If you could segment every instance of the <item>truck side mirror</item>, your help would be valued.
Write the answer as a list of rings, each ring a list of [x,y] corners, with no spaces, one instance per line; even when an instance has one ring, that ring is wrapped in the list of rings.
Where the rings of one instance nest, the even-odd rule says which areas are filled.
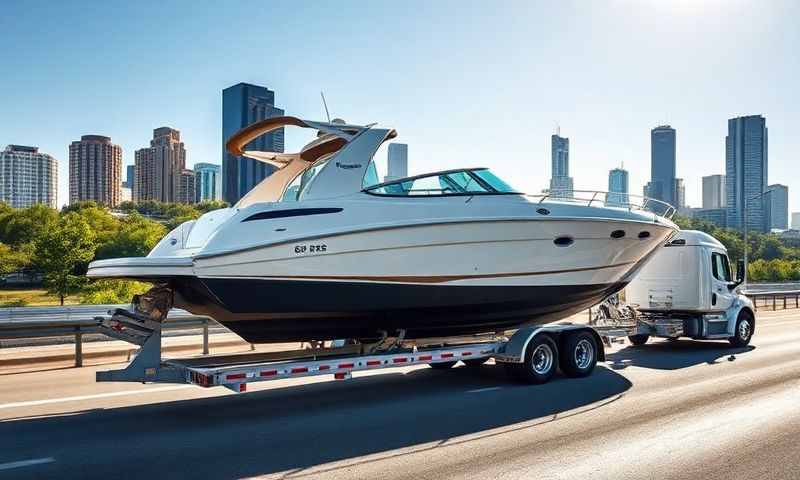
[[[745,269],[744,260],[742,259],[737,260],[736,277],[735,282],[732,282],[728,287],[731,291],[737,287],[744,282]]]

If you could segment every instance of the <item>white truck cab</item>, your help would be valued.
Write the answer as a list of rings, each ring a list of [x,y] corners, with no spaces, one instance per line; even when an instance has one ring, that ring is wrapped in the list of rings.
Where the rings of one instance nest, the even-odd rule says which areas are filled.
[[[755,317],[752,302],[737,290],[742,281],[743,263],[737,266],[737,275],[734,279],[726,249],[722,243],[704,232],[687,230],[680,232],[645,264],[625,290],[625,302],[635,308],[643,326],[636,334],[629,337],[633,344],[642,344],[651,336],[674,338],[684,336],[696,339],[714,339],[727,338],[734,346],[747,346],[755,329]]]

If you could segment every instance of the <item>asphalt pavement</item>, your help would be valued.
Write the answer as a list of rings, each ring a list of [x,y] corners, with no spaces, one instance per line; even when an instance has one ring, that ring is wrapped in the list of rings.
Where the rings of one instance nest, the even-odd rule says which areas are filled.
[[[614,346],[592,376],[582,379],[557,378],[544,386],[515,385],[500,367],[490,364],[475,370],[460,366],[447,372],[418,367],[357,374],[349,381],[334,381],[327,376],[253,384],[247,394],[191,386],[94,383],[94,373],[117,365],[0,375],[0,479],[51,478],[345,478],[664,479],[800,479],[800,310],[758,313],[756,334],[750,347],[734,349],[726,342],[654,341],[642,347]]]

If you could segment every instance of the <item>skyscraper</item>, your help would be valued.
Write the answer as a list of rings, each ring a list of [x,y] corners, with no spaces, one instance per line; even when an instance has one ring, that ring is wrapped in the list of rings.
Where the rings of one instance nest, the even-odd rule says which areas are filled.
[[[80,201],[91,200],[114,208],[121,202],[121,185],[122,151],[120,146],[112,143],[110,137],[98,135],[83,135],[80,141],[72,142],[69,148],[69,180],[70,204]]]
[[[668,125],[662,125],[651,130],[651,180],[647,186],[646,195],[651,198],[663,201],[677,207],[676,158],[676,131]]]
[[[195,163],[194,168],[196,179],[195,193],[197,202],[221,200],[221,190],[222,182],[221,169],[219,165],[207,163]]]
[[[196,203],[196,176],[194,171],[190,169],[183,169],[176,174],[177,184],[175,202],[190,204]]]
[[[628,194],[629,192],[629,176],[628,171],[622,168],[615,168],[609,172],[608,185],[608,192],[606,203],[610,205],[619,205],[628,204],[629,200]]]
[[[569,198],[573,197],[573,180],[569,175],[569,139],[554,133],[551,137],[551,164],[552,174],[550,184],[550,192],[553,197],[560,198]]]
[[[717,209],[725,207],[725,175],[712,175],[702,177],[702,209]]]
[[[792,215],[792,221],[791,228],[796,230],[800,230],[800,212],[792,212],[791,217]]]
[[[728,119],[728,134],[726,138],[726,196],[727,224],[729,228],[741,229],[745,222],[749,230],[763,231],[767,229],[767,220],[765,214],[765,200],[761,196],[766,189],[768,164],[768,131],[765,118],[761,114]],[[745,209],[747,213],[746,221],[744,217]]]
[[[408,145],[399,143],[390,143],[388,147],[387,170],[387,174],[383,181],[390,181],[406,177],[408,174]]]
[[[57,177],[58,173],[57,160],[49,154],[39,152],[37,147],[14,145],[8,145],[5,150],[0,152],[0,202],[4,202],[15,208],[24,208],[37,204],[44,204],[54,209],[57,205]]]
[[[682,209],[686,207],[685,196],[685,187],[684,182],[682,178],[675,178],[673,192],[674,190],[674,200],[673,205],[678,209]]]
[[[222,175],[223,179],[222,192],[224,200],[233,205],[251,189],[275,170],[273,166],[249,158],[232,156],[225,149],[225,143],[237,131],[244,127],[267,118],[284,115],[284,110],[275,107],[275,93],[265,87],[244,83],[240,83],[223,90],[222,159]],[[282,128],[261,137],[246,145],[245,150],[257,150],[277,152],[284,152],[284,132]]]
[[[135,164],[134,197],[137,202],[152,200],[163,202],[180,202],[179,196],[180,174],[185,169],[186,159],[186,152],[184,143],[180,141],[180,131],[168,127],[161,127],[153,130],[153,139],[149,142],[151,146],[135,151]]]
[[[780,184],[774,184],[768,186],[764,197],[766,210],[766,217],[768,226],[767,230],[775,229],[782,230],[786,230],[789,228],[788,219],[788,186]]]
[[[123,183],[123,187],[129,188],[132,192],[135,184],[135,165],[126,165],[126,177]]]

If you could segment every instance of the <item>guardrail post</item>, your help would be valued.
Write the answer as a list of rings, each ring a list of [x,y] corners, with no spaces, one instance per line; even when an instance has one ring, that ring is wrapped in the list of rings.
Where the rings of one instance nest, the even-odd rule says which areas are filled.
[[[208,319],[203,319],[203,354],[208,356],[209,352],[209,330]]]
[[[80,327],[76,327],[75,340],[75,368],[83,366],[82,339],[82,332],[80,331]]]
[[[783,297],[783,308],[784,310],[787,309],[787,299],[785,295]]]
[[[773,311],[777,310],[776,309],[776,296],[774,295],[772,296],[773,304]]]

